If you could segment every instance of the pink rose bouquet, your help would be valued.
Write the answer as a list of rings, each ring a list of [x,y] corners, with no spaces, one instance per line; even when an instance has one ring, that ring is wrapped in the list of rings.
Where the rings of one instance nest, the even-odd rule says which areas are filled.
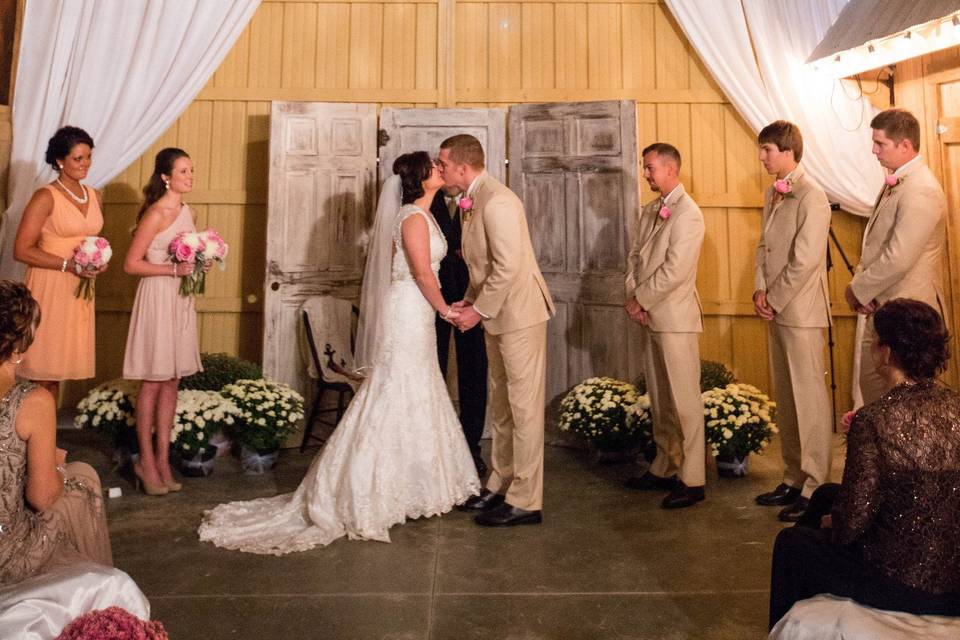
[[[204,268],[206,263],[212,261],[217,262],[221,270],[225,270],[225,260],[229,247],[217,231],[209,228],[203,231],[179,233],[171,242],[168,249],[172,263],[193,263],[195,268],[193,273],[185,276],[181,276],[180,294],[184,296],[204,294],[206,274]]]
[[[169,640],[169,636],[160,621],[144,621],[122,608],[114,606],[108,608],[89,612],[76,618],[66,626],[58,636],[56,640]]]
[[[73,258],[76,272],[79,276],[85,271],[98,271],[107,265],[112,256],[112,249],[106,238],[97,236],[86,236],[74,250]],[[94,296],[95,282],[94,278],[81,278],[75,292],[76,297],[92,300]]]

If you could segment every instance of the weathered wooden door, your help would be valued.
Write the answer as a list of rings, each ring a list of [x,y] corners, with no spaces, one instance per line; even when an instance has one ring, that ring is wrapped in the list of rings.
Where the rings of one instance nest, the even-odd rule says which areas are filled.
[[[374,190],[377,146],[376,105],[357,104],[273,102],[271,116],[270,155],[264,321],[263,368],[266,376],[291,385],[302,393],[307,389],[306,373],[298,348],[299,307],[306,297],[325,293],[351,299],[357,298],[364,265],[358,237],[369,226]]]
[[[557,306],[557,316],[548,324],[547,402],[583,379],[595,375],[606,375],[632,381],[639,371],[636,350],[636,336],[623,309],[623,276],[633,224],[639,214],[636,114],[634,101],[609,101],[605,102],[519,105],[510,108],[509,186],[524,202],[537,259]]]
[[[464,133],[473,135],[480,141],[485,150],[487,171],[500,181],[504,181],[506,142],[506,112],[501,109],[409,109],[383,108],[380,115],[380,127],[386,134],[387,139],[380,152],[379,178],[381,182],[392,173],[392,165],[396,158],[404,153],[420,150],[426,151],[433,157],[439,156],[439,143],[453,135]]]
[[[938,157],[930,158],[934,163],[939,162],[940,173],[943,177],[943,186],[947,200],[947,232],[948,242],[944,283],[946,287],[948,315],[953,316],[947,320],[951,332],[953,352],[956,353],[957,343],[957,328],[960,324],[960,274],[954,265],[960,264],[960,249],[952,239],[957,237],[957,216],[960,211],[960,74],[952,72],[935,85],[938,112],[937,131],[939,139],[939,150],[933,149],[928,153],[932,155],[939,151]],[[957,358],[952,358],[948,364],[949,378],[955,381],[960,379]]]

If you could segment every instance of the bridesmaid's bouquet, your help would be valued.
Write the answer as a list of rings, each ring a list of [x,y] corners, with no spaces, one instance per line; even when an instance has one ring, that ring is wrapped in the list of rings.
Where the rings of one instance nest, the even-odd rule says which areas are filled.
[[[194,273],[180,277],[180,296],[203,295],[205,291],[205,278],[206,274],[203,268],[206,261],[216,261],[221,270],[225,270],[225,260],[229,247],[217,231],[209,228],[203,231],[195,232],[183,232],[177,235],[171,242],[168,249],[172,262],[177,263],[193,263],[195,267]]]
[[[106,238],[97,236],[86,236],[75,249],[73,258],[77,275],[81,275],[84,271],[96,271],[106,266],[113,255],[112,249]],[[75,292],[75,297],[90,300],[94,299],[95,285],[95,278],[81,278]]]

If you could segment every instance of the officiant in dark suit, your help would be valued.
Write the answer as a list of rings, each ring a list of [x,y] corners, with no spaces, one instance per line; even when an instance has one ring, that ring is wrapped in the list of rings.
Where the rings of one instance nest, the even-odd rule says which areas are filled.
[[[472,454],[479,476],[484,477],[487,469],[479,451],[485,420],[487,389],[487,360],[484,333],[480,323],[466,332],[454,331],[457,368],[460,418],[466,441]],[[461,253],[461,213],[457,205],[457,197],[446,194],[442,189],[437,192],[430,209],[447,242],[447,255],[442,259],[439,271],[439,280],[444,300],[449,304],[462,300],[469,284],[469,272]],[[441,371],[446,377],[452,325],[438,317],[436,323],[438,354]]]

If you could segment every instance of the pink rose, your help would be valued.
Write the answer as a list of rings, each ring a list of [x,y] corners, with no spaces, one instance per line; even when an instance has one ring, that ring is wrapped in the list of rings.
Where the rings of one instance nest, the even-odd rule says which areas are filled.
[[[226,257],[228,250],[228,246],[226,242],[221,239],[218,239],[217,257],[222,260]]]
[[[464,196],[459,200],[458,205],[461,209],[465,211],[473,209],[474,204],[472,198],[468,196]]]
[[[77,251],[74,256],[74,260],[76,264],[81,266],[85,266],[89,263],[90,259],[89,255],[81,251]]]
[[[180,242],[176,248],[174,255],[175,259],[180,262],[192,262],[194,259],[194,250],[185,244]]]
[[[792,192],[792,184],[789,180],[783,179],[779,179],[775,181],[774,186],[777,193],[784,195]]]
[[[659,211],[659,217],[664,220],[666,220],[671,216],[671,211],[667,205],[663,205]]]
[[[98,267],[102,266],[102,262],[103,258],[101,251],[97,250],[92,255],[90,258],[90,264],[95,267]]]
[[[95,245],[98,249],[102,250],[109,246],[109,242],[105,238],[101,237],[97,237],[95,241]]]
[[[889,187],[893,187],[897,186],[900,182],[900,177],[894,174],[890,174],[885,177],[885,184]]]

